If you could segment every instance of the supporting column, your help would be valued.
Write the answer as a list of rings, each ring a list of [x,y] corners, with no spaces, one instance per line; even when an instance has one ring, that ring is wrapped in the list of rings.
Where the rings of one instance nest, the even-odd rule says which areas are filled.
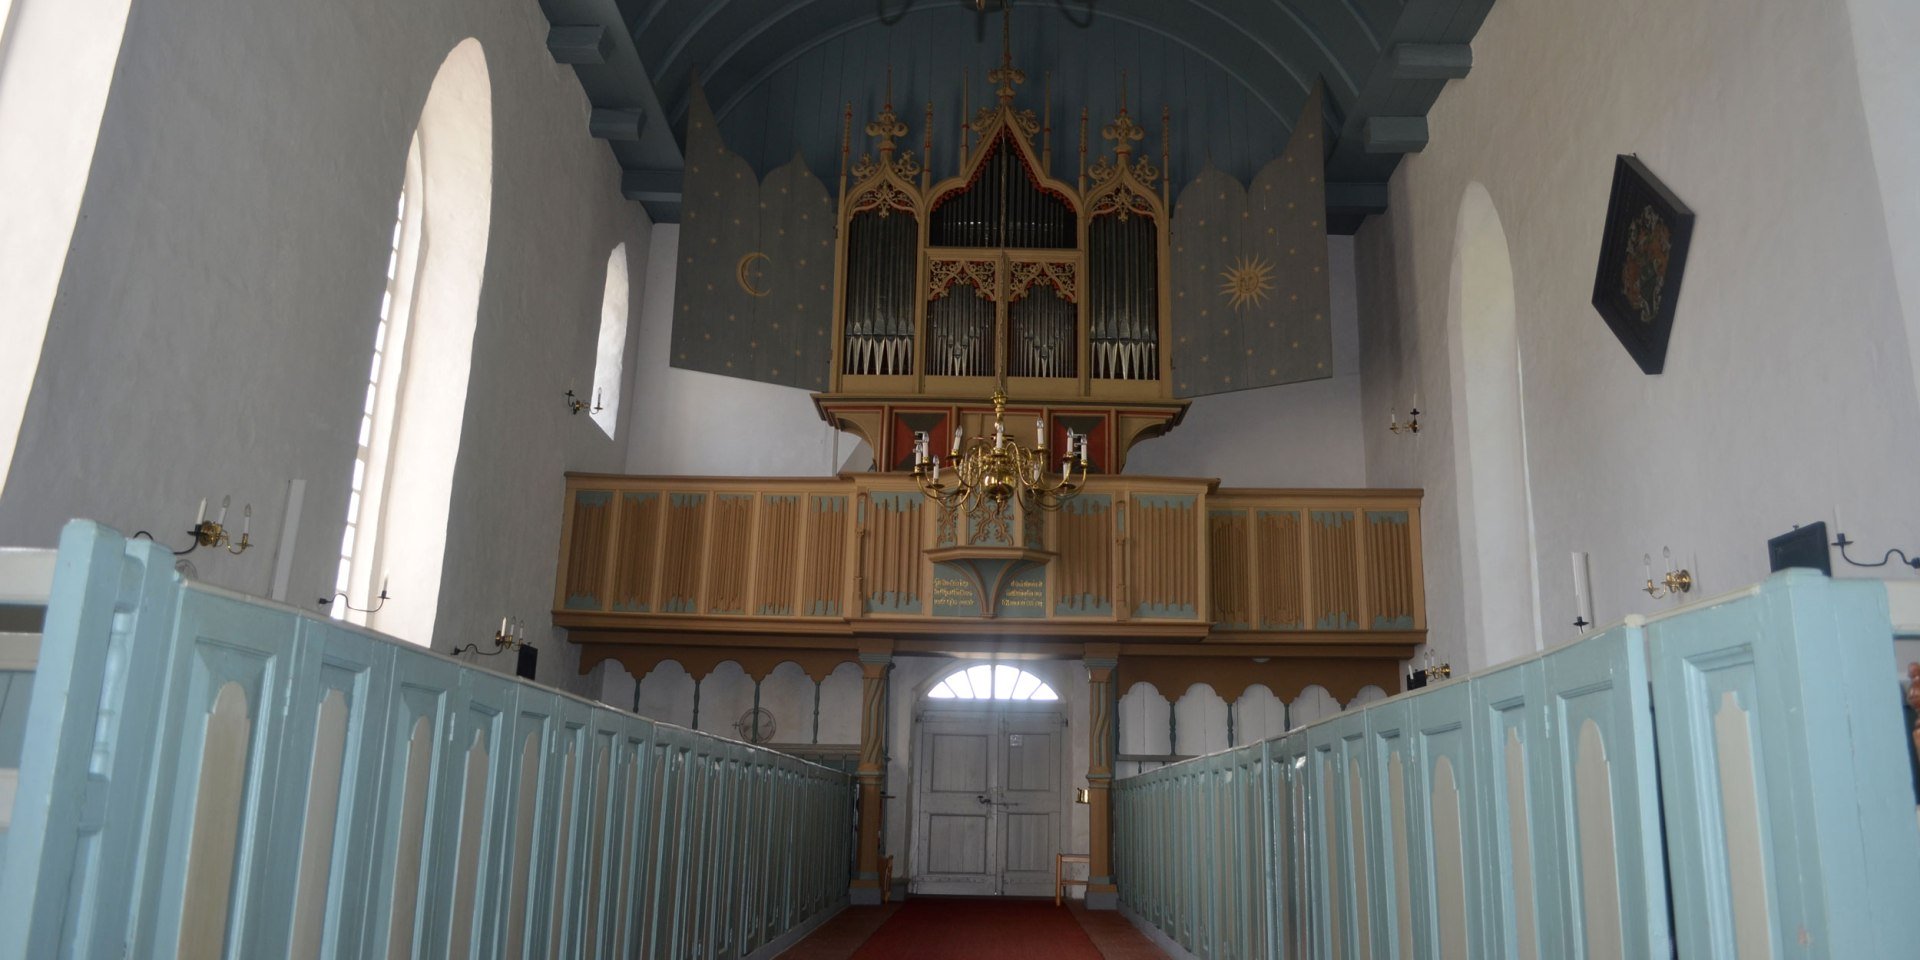
[[[849,890],[849,903],[856,905],[876,905],[882,903],[879,871],[881,824],[884,815],[882,797],[886,777],[885,718],[886,690],[892,650],[891,640],[874,643],[862,643],[859,656],[863,677],[860,756],[855,776],[858,792],[858,841],[855,871]]]
[[[1087,777],[1089,792],[1089,876],[1085,904],[1088,909],[1117,909],[1117,889],[1113,881],[1109,795],[1113,776],[1115,693],[1113,689],[1113,673],[1117,665],[1118,646],[1089,644],[1085,647],[1084,661],[1089,677],[1089,766]]]

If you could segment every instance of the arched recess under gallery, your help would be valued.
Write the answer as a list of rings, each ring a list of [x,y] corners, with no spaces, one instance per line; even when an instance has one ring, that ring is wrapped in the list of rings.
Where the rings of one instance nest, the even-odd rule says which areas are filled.
[[[1450,329],[1454,332],[1453,381],[1455,456],[1457,466],[1462,578],[1469,641],[1468,666],[1477,669],[1533,653],[1538,647],[1537,598],[1530,485],[1526,456],[1522,366],[1518,343],[1514,277],[1507,236],[1488,190],[1474,181],[1466,187],[1459,210],[1450,286]]]
[[[421,208],[421,233],[416,282],[411,285],[403,376],[398,384],[391,438],[384,464],[371,464],[370,474],[384,481],[375,549],[365,563],[355,563],[353,596],[371,596],[389,576],[392,600],[368,622],[380,630],[421,643],[430,642],[436,618],[455,468],[459,454],[478,309],[488,248],[493,180],[491,84],[485,54],[478,40],[469,37],[454,47],[441,64],[422,107],[408,162],[409,170],[417,163]]]

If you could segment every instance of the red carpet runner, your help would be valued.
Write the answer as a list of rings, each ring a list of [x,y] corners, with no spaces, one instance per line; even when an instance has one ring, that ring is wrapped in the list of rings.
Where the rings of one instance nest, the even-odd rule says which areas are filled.
[[[1067,908],[1038,900],[945,900],[911,899],[902,904],[853,956],[855,960],[991,960],[995,958],[1048,958],[1052,960],[1102,960],[1102,955]]]

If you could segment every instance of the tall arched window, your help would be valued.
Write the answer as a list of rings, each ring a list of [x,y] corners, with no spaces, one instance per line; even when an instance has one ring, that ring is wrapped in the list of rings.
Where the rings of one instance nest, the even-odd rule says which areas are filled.
[[[1047,684],[1032,674],[1006,664],[982,664],[956,671],[932,687],[926,695],[932,699],[1026,701],[1055,701],[1060,699],[1057,693]]]
[[[617,428],[629,312],[629,277],[625,244],[621,243],[614,248],[608,260],[599,329],[593,385],[593,419],[609,438],[614,437]]]
[[[385,283],[378,309],[369,374],[363,403],[335,591],[356,599],[368,593],[364,588],[373,571],[390,472],[392,448],[399,393],[406,362],[409,327],[419,271],[421,244],[421,154],[417,132],[410,144],[404,181],[397,203],[386,266]],[[351,618],[364,624],[367,614],[350,610],[347,603],[334,603],[331,608],[335,619]]]
[[[364,385],[336,587],[362,608],[387,585],[391,598],[375,613],[363,614],[336,603],[333,613],[418,643],[431,643],[437,610],[454,471],[460,446],[474,334],[490,224],[492,187],[490,79],[479,41],[468,39],[453,48],[435,75],[408,150],[403,183],[387,242],[387,269],[372,336],[368,377]]]
[[[107,99],[123,44],[131,0],[0,0],[0,131],[0,237],[0,363],[0,489],[5,487],[46,337],[50,317],[90,174]]]

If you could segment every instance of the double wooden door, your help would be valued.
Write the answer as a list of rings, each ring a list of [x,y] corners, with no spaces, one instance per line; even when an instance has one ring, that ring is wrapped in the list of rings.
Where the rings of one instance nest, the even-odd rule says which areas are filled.
[[[971,711],[927,711],[918,719],[915,752],[913,894],[1052,896],[1054,857],[1060,848],[1063,801],[1061,761],[1066,722],[1059,708],[1037,709],[998,704]]]

